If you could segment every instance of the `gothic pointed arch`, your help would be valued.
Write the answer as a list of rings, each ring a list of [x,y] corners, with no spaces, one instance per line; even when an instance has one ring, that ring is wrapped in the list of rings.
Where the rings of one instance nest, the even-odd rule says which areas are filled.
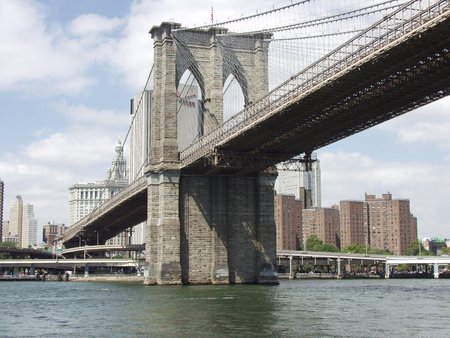
[[[188,69],[186,69],[177,82],[177,141],[179,152],[185,149],[197,140],[203,136],[203,103],[201,91],[199,83],[194,74]]]

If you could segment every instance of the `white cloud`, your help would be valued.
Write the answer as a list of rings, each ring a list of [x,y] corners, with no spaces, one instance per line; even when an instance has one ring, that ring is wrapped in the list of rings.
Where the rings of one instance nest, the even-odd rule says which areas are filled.
[[[20,148],[16,153],[0,155],[0,169],[1,177],[6,186],[5,193],[5,218],[7,219],[8,211],[14,200],[14,196],[21,195],[26,203],[34,204],[36,217],[40,215],[45,219],[38,219],[40,225],[48,221],[53,221],[66,223],[68,218],[68,188],[78,181],[91,182],[102,180],[106,178],[107,170],[110,166],[114,156],[114,148],[118,141],[118,137],[124,135],[129,117],[127,113],[96,109],[81,105],[74,106],[64,103],[56,104],[57,109],[70,121],[69,127],[56,131],[46,128],[35,132],[35,140],[27,145]]]
[[[69,26],[69,32],[74,35],[82,36],[89,35],[98,35],[104,33],[108,33],[112,32],[116,30],[122,26],[123,20],[116,18],[109,18],[95,14],[84,14],[74,19]]]
[[[38,95],[71,94],[80,92],[93,83],[92,78],[84,72],[87,70],[86,60],[71,49],[71,44],[61,33],[60,27],[53,25],[51,31],[46,23],[44,9],[33,2],[17,0],[19,1],[0,1],[0,21],[2,25],[0,32],[0,38],[2,45],[0,52],[0,90],[17,90],[21,89]]]
[[[422,107],[405,115],[392,120],[379,126],[380,130],[395,134],[398,141],[404,143],[417,143],[422,144],[426,143],[446,149],[450,149],[450,116],[449,112],[450,100],[450,96],[442,99]]]

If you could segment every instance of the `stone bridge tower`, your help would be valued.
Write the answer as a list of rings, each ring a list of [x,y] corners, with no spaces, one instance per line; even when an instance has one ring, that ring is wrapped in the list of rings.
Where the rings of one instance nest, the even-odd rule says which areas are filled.
[[[203,103],[204,135],[223,123],[223,86],[228,75],[233,74],[242,88],[245,104],[256,101],[268,92],[268,48],[270,35],[234,36],[222,28],[182,30],[180,24],[163,22],[160,26],[153,27],[150,32],[154,41],[154,80],[151,113],[151,140],[150,163],[146,170],[148,181],[148,213],[146,237],[146,259],[149,269],[145,284],[216,284],[239,283],[277,283],[276,268],[276,252],[274,214],[274,188],[275,174],[267,172],[254,172],[245,176],[222,176],[189,170],[180,166],[177,142],[177,87],[184,72],[188,70],[195,76],[200,88]]]

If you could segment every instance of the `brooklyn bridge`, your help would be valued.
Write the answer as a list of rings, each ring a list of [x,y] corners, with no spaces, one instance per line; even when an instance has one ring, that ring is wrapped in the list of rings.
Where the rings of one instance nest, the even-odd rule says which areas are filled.
[[[151,28],[154,50],[153,66],[148,79],[151,90],[151,114],[146,126],[150,132],[141,174],[126,188],[72,226],[60,240],[66,248],[77,246],[80,232],[86,244],[98,244],[141,222],[146,223],[146,284],[182,284],[276,283],[276,241],[274,219],[274,184],[277,173],[276,166],[285,163],[297,165],[308,171],[313,151],[448,95],[450,88],[450,2],[446,0],[378,1],[345,9],[336,8],[322,13],[323,1],[295,1],[286,6],[224,22],[189,28],[175,22],[164,22]],[[184,105],[195,106],[187,112],[180,109]]]

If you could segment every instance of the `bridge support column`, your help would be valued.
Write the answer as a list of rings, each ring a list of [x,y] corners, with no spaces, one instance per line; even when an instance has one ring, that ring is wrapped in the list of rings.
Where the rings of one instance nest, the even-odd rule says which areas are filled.
[[[258,272],[257,281],[260,284],[278,284],[278,275],[276,261],[276,231],[274,215],[274,187],[277,174],[269,170],[259,174],[258,194],[257,198],[258,202],[258,207],[257,212],[258,216],[257,227],[257,274]]]
[[[181,178],[180,190],[181,250],[182,280],[187,284],[277,283],[275,235],[273,196],[273,184],[268,185],[267,177],[191,176],[186,175]]]
[[[439,278],[439,267],[437,263],[434,263],[433,268],[433,274],[434,278]]]
[[[387,262],[385,265],[385,278],[388,279],[390,278],[390,266]]]
[[[180,224],[178,212],[179,194],[179,170],[166,170],[159,172],[150,172],[148,175],[149,179],[148,194],[148,213],[146,243],[146,260],[148,264],[148,276],[145,277],[144,284],[181,284],[180,245]]]
[[[341,259],[339,258],[337,258],[337,278],[340,279],[342,278],[341,267]]]
[[[294,274],[292,264],[293,258],[293,257],[291,254],[289,257],[289,279],[295,279],[295,272]]]

